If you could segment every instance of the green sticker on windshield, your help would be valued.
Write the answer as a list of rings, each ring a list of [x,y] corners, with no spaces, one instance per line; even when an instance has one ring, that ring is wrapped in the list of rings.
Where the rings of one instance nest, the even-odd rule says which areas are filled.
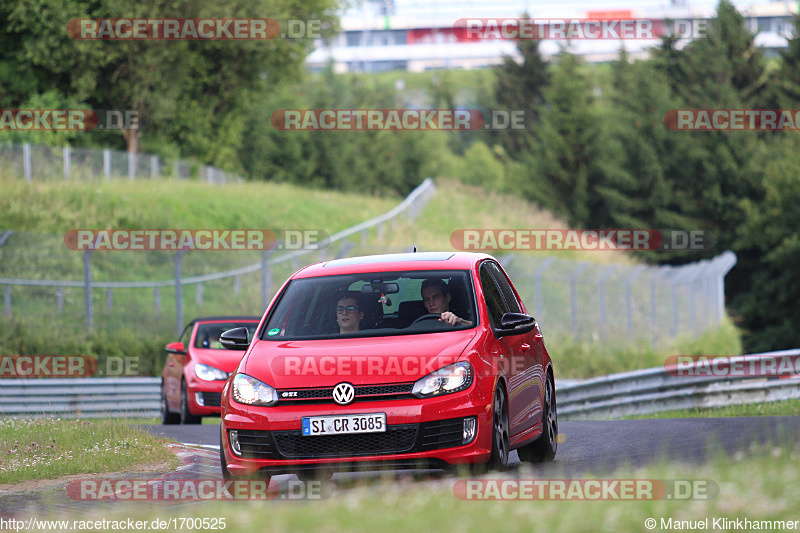
[[[280,332],[280,328],[273,328],[266,333],[270,336],[272,336],[276,335]]]

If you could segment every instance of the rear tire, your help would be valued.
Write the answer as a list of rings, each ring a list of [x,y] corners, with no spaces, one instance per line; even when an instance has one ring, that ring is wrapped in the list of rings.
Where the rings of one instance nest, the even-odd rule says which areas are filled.
[[[161,391],[160,410],[161,421],[162,425],[170,425],[177,424],[180,420],[180,415],[176,413],[171,412],[168,406],[165,387],[165,385],[162,381]]]
[[[191,414],[188,403],[188,396],[185,382],[182,382],[181,391],[181,399],[180,420],[181,424],[187,425],[192,424],[199,424],[202,417]]]
[[[558,445],[557,441],[558,433],[557,410],[552,374],[548,374],[545,390],[545,397],[543,413],[543,429],[541,435],[533,442],[518,449],[518,454],[521,461],[530,462],[537,462],[552,461],[555,457]]]

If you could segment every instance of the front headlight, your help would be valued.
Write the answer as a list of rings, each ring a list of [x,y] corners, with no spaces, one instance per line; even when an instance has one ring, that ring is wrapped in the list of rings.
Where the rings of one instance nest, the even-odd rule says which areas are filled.
[[[276,404],[278,400],[277,391],[272,387],[248,375],[239,373],[233,378],[233,391],[232,396],[235,401],[242,404],[264,406],[271,406]]]
[[[473,370],[471,364],[467,362],[458,362],[444,367],[422,378],[415,383],[411,393],[420,398],[452,393],[458,392],[464,390],[469,387],[472,382],[473,376]]]
[[[195,373],[198,378],[205,381],[225,380],[229,377],[227,373],[215,367],[203,364],[197,364],[195,367]]]

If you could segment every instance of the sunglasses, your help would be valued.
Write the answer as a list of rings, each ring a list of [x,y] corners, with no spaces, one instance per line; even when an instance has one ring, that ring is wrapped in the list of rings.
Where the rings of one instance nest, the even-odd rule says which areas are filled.
[[[354,306],[337,306],[335,311],[339,314],[349,313],[353,313],[358,310],[358,307]]]

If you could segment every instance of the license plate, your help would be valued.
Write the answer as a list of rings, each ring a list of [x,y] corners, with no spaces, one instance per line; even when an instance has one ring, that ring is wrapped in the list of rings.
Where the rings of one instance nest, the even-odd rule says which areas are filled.
[[[302,436],[314,436],[338,434],[350,434],[384,432],[386,431],[386,413],[373,413],[371,414],[345,415],[335,416],[306,417],[302,418]]]

